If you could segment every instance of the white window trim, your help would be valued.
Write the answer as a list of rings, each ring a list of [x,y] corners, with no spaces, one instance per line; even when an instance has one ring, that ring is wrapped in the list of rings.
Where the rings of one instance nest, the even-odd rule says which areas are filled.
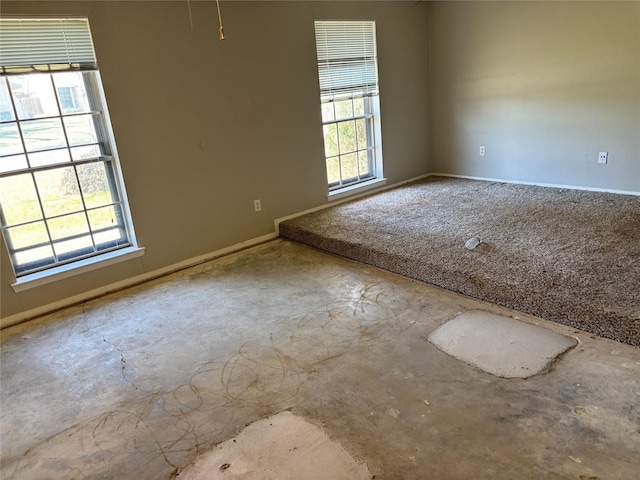
[[[330,201],[354,195],[386,184],[383,169],[381,117],[378,77],[376,21],[366,21],[314,20],[321,103],[341,95],[363,95],[371,99],[373,131],[373,177],[367,180],[338,185],[328,191],[327,198]],[[351,61],[355,66],[357,74],[348,70],[339,76],[321,67],[330,65],[339,72],[343,71],[345,62],[351,68]],[[329,122],[323,121],[323,125],[351,120],[351,117]],[[325,171],[327,158],[325,150]],[[357,42],[354,50],[353,41]],[[338,154],[339,162],[342,154]],[[342,179],[342,166],[340,169]]]
[[[334,201],[375,189],[386,185],[387,181],[387,178],[375,178],[370,180],[346,186],[329,192],[327,196],[328,201]]]
[[[3,35],[13,35],[11,42],[3,42],[13,47],[7,51],[16,64],[8,70],[16,73],[29,74],[39,71],[38,67],[52,63],[61,71],[80,71],[84,69],[94,72],[97,88],[92,92],[98,99],[102,108],[105,136],[110,145],[110,160],[113,165],[122,212],[124,216],[129,246],[106,252],[96,252],[93,256],[63,264],[40,271],[22,275],[11,285],[15,293],[144,255],[144,248],[138,247],[124,181],[105,95],[104,87],[97,64],[87,17],[52,18],[44,17],[12,18],[3,18]],[[73,46],[69,48],[69,43],[64,35],[58,35],[46,45],[45,49],[49,55],[46,59],[48,63],[40,65],[41,57],[33,57],[32,38],[27,43],[19,41],[24,29],[35,29],[39,32],[45,27],[58,33],[60,27],[73,35]],[[42,48],[36,48],[36,52],[41,52]],[[47,69],[47,73],[56,73]]]
[[[328,201],[334,201],[355,195],[384,186],[387,182],[383,172],[382,144],[381,125],[380,99],[377,95],[372,97],[374,138],[374,157],[376,176],[372,179],[340,187],[330,191],[327,195]]]
[[[62,265],[38,272],[22,276],[17,279],[15,283],[11,284],[12,289],[17,293],[68,278],[105,267],[143,256],[146,248],[133,246],[113,251],[73,262],[69,264]]]

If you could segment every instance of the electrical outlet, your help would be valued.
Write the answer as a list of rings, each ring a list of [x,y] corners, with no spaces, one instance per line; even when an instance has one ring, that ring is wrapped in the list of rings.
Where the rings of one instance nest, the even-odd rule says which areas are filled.
[[[260,212],[261,210],[261,201],[260,199],[256,199],[255,201],[254,199],[254,208],[255,212]]]
[[[479,149],[479,155],[481,156],[485,156],[486,152],[485,146],[480,146]]]
[[[608,159],[608,152],[599,152],[598,163],[601,164],[606,164]]]

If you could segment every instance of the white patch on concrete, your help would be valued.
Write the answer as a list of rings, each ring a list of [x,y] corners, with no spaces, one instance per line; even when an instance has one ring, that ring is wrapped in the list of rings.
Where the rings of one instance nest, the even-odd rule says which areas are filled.
[[[390,417],[397,418],[400,414],[401,412],[398,410],[393,408],[389,408],[387,411],[387,415],[392,416]]]
[[[527,378],[545,371],[556,357],[578,343],[575,339],[561,335],[544,328],[507,317],[478,310],[465,312],[437,328],[429,337],[429,341],[444,352],[464,362],[497,376],[507,378]]]
[[[233,479],[254,480],[276,479],[281,480],[316,480],[324,479],[347,480],[370,480],[371,476],[366,465],[357,463],[338,442],[331,440],[323,430],[288,412],[282,412],[276,415],[258,421],[250,425],[236,437],[218,445],[211,451],[199,457],[193,465],[180,472],[179,478],[191,480],[229,480]]]

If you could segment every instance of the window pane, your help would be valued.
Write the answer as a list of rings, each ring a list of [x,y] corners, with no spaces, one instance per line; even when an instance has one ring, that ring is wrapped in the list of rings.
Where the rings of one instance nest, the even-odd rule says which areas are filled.
[[[0,122],[11,121],[15,120],[15,118],[8,88],[4,77],[0,77]]]
[[[343,100],[334,102],[335,110],[336,120],[344,119],[353,117],[353,105],[351,99],[346,99],[348,100]]]
[[[369,99],[362,98],[362,97],[353,100],[354,108],[354,116],[361,116],[365,115],[365,107],[364,103]]]
[[[66,146],[66,142],[61,122],[59,118],[39,120],[24,122],[21,125],[22,132],[27,149],[29,152],[47,149],[61,148]]]
[[[100,145],[95,144],[86,146],[74,147],[71,148],[71,155],[73,160],[81,160],[101,157],[103,155],[101,150]]]
[[[107,205],[113,203],[118,200],[113,198],[107,175],[105,169],[105,164],[101,162],[89,164],[79,165],[77,168],[78,176],[86,207],[91,208]]]
[[[83,206],[77,181],[73,167],[66,167],[57,169],[38,172],[35,173],[36,181],[46,217],[51,217],[64,214],[81,211]]]
[[[355,152],[356,150],[355,125],[355,121],[344,122],[338,123],[338,131],[340,146],[340,154]]]
[[[357,155],[355,153],[341,156],[341,167],[342,177],[343,181],[352,180],[357,180],[358,174],[358,168]]]
[[[325,153],[325,157],[334,156],[338,154],[338,145],[337,124],[323,125],[324,135]]]
[[[332,121],[335,119],[334,105],[332,101],[327,103],[323,103],[322,106],[322,118],[323,122],[327,122]]]
[[[52,150],[42,152],[34,153],[30,153],[28,156],[31,167],[37,167],[41,166],[57,164],[61,163],[70,162],[70,158],[68,149],[64,149]]]
[[[47,74],[32,74],[28,75],[19,75],[8,77],[18,115],[21,120],[35,118],[53,116],[59,115],[56,97],[54,93],[51,77]]]
[[[88,212],[91,230],[95,231],[117,227],[118,223],[115,206],[111,205],[106,207],[95,209]]]
[[[369,150],[359,151],[358,154],[359,172],[361,177],[367,177],[373,175],[373,163],[372,152]]]
[[[45,225],[43,221],[31,223],[7,229],[8,243],[13,247],[12,256],[16,273],[29,268],[35,268],[53,264],[55,260]]]
[[[6,172],[24,169],[28,167],[27,160],[25,155],[13,155],[15,156],[0,157],[0,172]]]
[[[332,157],[326,159],[328,183],[330,184],[339,183],[341,179],[340,176],[340,168],[339,157]]]
[[[122,228],[114,228],[104,231],[98,232],[93,236],[97,251],[109,249],[117,247],[126,243],[125,230]]]
[[[359,150],[366,149],[368,145],[366,124],[367,120],[365,119],[360,119],[355,121],[356,134],[357,138],[357,149]]]
[[[47,222],[52,240],[64,240],[72,237],[89,234],[89,228],[85,214],[82,212],[54,218],[47,221]]]
[[[91,72],[65,72],[63,73],[54,73],[53,77],[61,107],[63,114],[83,113],[92,111],[89,99],[89,95],[85,86],[85,79],[89,81],[88,76],[94,74]]]
[[[0,124],[0,156],[19,154],[23,153],[23,148],[18,128],[16,123]]]
[[[90,254],[94,252],[92,240],[90,235],[67,240],[53,242],[56,256],[62,261],[67,260],[71,258]]]
[[[124,229],[121,225],[122,213],[119,205],[110,206],[93,210],[88,212],[91,231],[94,232],[94,241],[98,249],[110,248],[126,242],[126,233]]]
[[[56,256],[65,258],[68,254],[73,252],[73,256],[85,253],[89,253],[93,252],[93,245],[86,216],[84,212],[75,214],[68,215],[49,220],[47,222],[53,242]]]
[[[79,115],[81,116],[65,117],[64,120],[70,146],[75,145],[93,144],[98,143],[98,139],[94,122],[94,115]]]
[[[55,263],[55,259],[53,255],[53,249],[49,244],[44,246],[36,247],[23,251],[18,251],[13,254],[14,263],[14,267],[17,273],[27,270],[44,266],[50,265]]]
[[[9,228],[8,232],[11,243],[14,249],[18,250],[30,247],[38,247],[49,243],[49,236],[48,236],[44,221],[37,221],[39,222],[30,223],[25,225]],[[37,259],[35,256],[33,260]]]
[[[26,174],[16,175],[0,179],[0,201],[7,226],[19,224],[41,219],[42,215],[31,173]]]

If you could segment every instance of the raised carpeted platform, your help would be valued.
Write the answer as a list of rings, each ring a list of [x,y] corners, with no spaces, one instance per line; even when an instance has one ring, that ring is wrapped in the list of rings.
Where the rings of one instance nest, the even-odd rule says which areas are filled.
[[[640,197],[636,196],[429,176],[425,180],[289,220],[280,224],[280,236],[327,251],[477,298],[581,329],[597,335],[640,347]],[[484,241],[473,251],[465,249],[465,241],[477,233]]]

